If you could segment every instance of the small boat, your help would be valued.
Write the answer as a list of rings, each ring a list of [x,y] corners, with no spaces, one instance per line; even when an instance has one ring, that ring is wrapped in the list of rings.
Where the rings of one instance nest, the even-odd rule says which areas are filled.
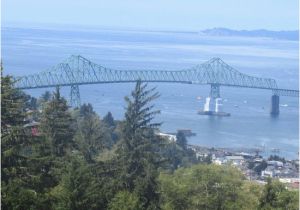
[[[239,106],[238,105],[234,105],[234,107],[238,108]]]
[[[198,95],[197,100],[201,100],[202,98],[203,97],[199,96]]]
[[[244,103],[247,104],[247,102],[248,101],[244,100]]]
[[[198,114],[201,115],[217,116],[222,117],[228,117],[232,115],[230,113],[222,112],[207,111],[198,111]]]
[[[288,107],[288,104],[280,104],[281,107]]]

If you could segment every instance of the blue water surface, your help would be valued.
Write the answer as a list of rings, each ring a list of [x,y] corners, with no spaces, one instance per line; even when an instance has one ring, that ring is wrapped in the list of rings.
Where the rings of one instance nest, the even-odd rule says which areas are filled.
[[[13,28],[7,27],[2,29],[2,56],[5,73],[20,76],[44,71],[74,54],[79,54],[96,63],[116,69],[141,69],[178,70],[202,63],[214,57],[219,57],[227,63],[241,72],[254,76],[275,78],[280,88],[298,89],[298,56],[299,50],[297,41],[280,40],[267,38],[224,37],[206,36],[196,32],[192,33],[174,32],[156,32],[94,29],[94,30],[69,29]],[[298,107],[298,98],[286,97],[280,97],[281,110],[279,117],[275,118],[270,116],[270,102],[271,92],[266,90],[258,90],[238,88],[222,87],[220,92],[224,100],[224,111],[231,113],[231,117],[223,118],[197,115],[197,111],[203,108],[205,98],[209,93],[209,87],[200,85],[151,83],[150,86],[156,86],[161,96],[156,102],[156,108],[161,110],[161,115],[155,120],[163,122],[161,130],[165,132],[174,132],[178,129],[190,129],[198,135],[189,138],[189,143],[199,145],[214,147],[242,147],[251,148],[264,146],[267,152],[275,148],[281,149],[279,154],[288,158],[296,158],[298,154],[299,136]],[[123,119],[125,107],[124,96],[128,95],[133,88],[133,84],[126,83],[124,84],[104,84],[80,86],[82,102],[91,103],[96,111],[103,117],[110,110],[116,119]],[[25,91],[35,96],[39,96],[47,89],[38,89]],[[65,97],[69,98],[70,87],[63,87],[62,92]]]

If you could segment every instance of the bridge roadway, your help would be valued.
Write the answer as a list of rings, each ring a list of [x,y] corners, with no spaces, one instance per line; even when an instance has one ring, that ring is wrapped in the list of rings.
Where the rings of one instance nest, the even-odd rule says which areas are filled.
[[[299,97],[299,90],[283,89],[278,88],[276,81],[273,79],[256,77],[241,73],[221,60],[220,58],[213,58],[206,62],[187,69],[176,71],[144,70],[117,70],[109,68],[96,64],[81,56],[72,55],[63,62],[53,67],[46,71],[39,73],[15,78],[16,81],[15,86],[20,89],[27,89],[44,88],[60,86],[71,86],[71,103],[74,105],[80,105],[79,85],[110,83],[117,83],[134,82],[140,79],[141,80],[147,82],[162,82],[181,83],[205,85],[210,85],[211,89],[210,96],[215,98],[220,96],[220,86],[227,86],[241,88],[246,88],[267,89],[272,91],[273,95],[280,96],[288,96]]]

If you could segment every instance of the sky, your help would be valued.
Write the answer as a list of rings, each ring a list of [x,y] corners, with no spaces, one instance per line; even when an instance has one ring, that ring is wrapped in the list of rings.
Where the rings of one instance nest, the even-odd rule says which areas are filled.
[[[2,25],[7,26],[14,24],[28,25],[33,24],[47,25],[48,24],[64,24],[90,26],[117,27],[151,29],[180,30],[200,30],[217,27],[223,27],[240,30],[244,29],[249,30],[258,29],[281,30],[297,30],[299,27],[299,4],[298,0],[105,0],[6,0],[2,0],[1,14],[2,18]]]

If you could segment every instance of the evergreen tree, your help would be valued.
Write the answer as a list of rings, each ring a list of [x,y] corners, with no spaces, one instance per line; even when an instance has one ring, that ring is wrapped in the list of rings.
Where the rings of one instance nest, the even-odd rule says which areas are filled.
[[[178,168],[179,167],[187,167],[198,162],[195,152],[191,149],[189,148],[188,150],[187,145],[187,141],[185,136],[183,132],[179,131],[176,136],[176,142],[169,142],[168,139],[165,145],[164,143],[164,146],[161,151],[162,156],[167,160],[163,166],[163,168],[168,169],[172,171]]]
[[[111,113],[112,112],[109,112],[104,116],[103,121],[108,127],[115,127],[115,124],[114,119]]]
[[[51,100],[52,94],[48,91],[47,91],[41,96],[41,100],[42,99],[47,102]]]
[[[110,148],[113,143],[111,137],[111,131],[106,127],[104,123],[102,123],[99,117],[93,110],[92,106],[89,104],[83,104],[80,108],[80,115],[77,121],[78,128],[76,134],[76,139],[80,149],[83,153],[85,158],[89,163],[94,162],[94,158],[99,152],[105,148]]]
[[[182,131],[178,131],[176,135],[176,143],[185,150],[187,149],[187,140],[185,135]]]
[[[30,209],[35,199],[34,191],[29,188],[30,172],[28,168],[28,157],[25,155],[24,150],[31,142],[29,137],[27,136],[23,126],[25,114],[24,109],[24,94],[20,91],[14,88],[14,80],[9,76],[3,76],[2,64],[1,67],[1,199],[2,209]]]
[[[164,159],[166,160],[164,166],[163,164],[163,168],[173,171],[179,167],[181,164],[182,166],[182,160],[184,156],[184,152],[182,148],[178,146],[175,142],[167,142],[162,149],[161,152],[162,157],[166,158]]]
[[[267,167],[267,163],[264,159],[261,163],[253,168],[255,170],[253,171],[257,171],[255,172],[260,175],[262,171],[266,169]]]
[[[83,161],[82,161],[80,156],[72,156],[72,158],[68,164],[65,172],[59,184],[54,188],[50,192],[54,199],[55,200],[54,209],[65,209],[80,210],[85,209],[92,210],[94,205],[91,201],[91,197],[89,197],[89,187],[93,182],[93,177],[89,168],[87,164]]]
[[[23,105],[24,101],[23,95],[18,90],[13,87],[13,82],[11,77],[7,76],[3,77],[2,72],[2,66],[1,68],[1,160],[2,172],[1,177],[3,181],[7,182],[9,179],[19,175],[20,171],[24,169],[24,165],[26,161],[26,157],[22,154],[22,150],[25,146],[29,144],[29,140],[25,133],[23,126],[25,114]]]
[[[120,175],[121,183],[124,190],[137,195],[142,203],[144,209],[155,209],[158,205],[158,196],[156,179],[157,177],[157,153],[155,153],[158,145],[156,136],[154,133],[154,129],[158,127],[161,123],[151,123],[155,115],[159,113],[159,111],[153,111],[153,105],[149,105],[153,100],[159,97],[158,93],[153,91],[156,89],[147,89],[147,84],[142,84],[141,80],[137,82],[134,90],[131,94],[131,98],[127,97],[125,99],[127,103],[127,109],[125,115],[125,121],[123,129],[123,140],[118,152],[120,163],[122,167]]]
[[[80,116],[83,117],[88,117],[92,115],[95,115],[96,114],[93,109],[92,105],[89,103],[87,104],[83,104],[80,108]]]
[[[37,101],[37,105],[40,110],[44,110],[46,105],[52,98],[52,94],[48,91],[46,91]]]
[[[66,100],[60,96],[60,92],[58,86],[53,96],[52,100],[48,102],[43,112],[41,123],[42,132],[48,140],[49,139],[52,145],[52,153],[57,156],[61,157],[66,155],[68,149],[73,146],[74,142],[73,141],[74,129],[73,125],[73,121],[69,112]]]
[[[2,134],[7,134],[5,133],[9,132],[10,128],[14,126],[19,126],[24,124],[24,120],[25,114],[23,105],[25,100],[24,98],[24,94],[20,91],[14,88],[14,83],[12,79],[12,77],[8,76],[3,77],[2,66],[1,67],[1,128]]]
[[[36,98],[24,93],[24,92],[19,91],[22,93],[22,97],[24,98],[24,108],[27,109],[36,110],[38,106],[37,101],[37,99]]]
[[[148,90],[146,85],[138,81],[130,97],[126,97],[127,106],[125,121],[116,123],[109,112],[102,121],[90,104],[85,104],[77,110],[73,110],[74,119],[69,111],[66,101],[60,96],[58,88],[50,100],[46,93],[41,122],[41,133],[37,136],[29,135],[24,128],[26,112],[26,108],[34,107],[35,103],[33,98],[16,89],[12,78],[8,76],[3,76],[1,67],[1,172],[1,208],[5,210],[16,209],[16,210],[81,209],[97,210],[104,209],[182,209],[298,209],[299,193],[288,189],[281,182],[269,180],[265,186],[256,186],[249,182],[245,182],[240,172],[233,168],[226,166],[219,166],[204,164],[187,167],[194,163],[195,154],[191,149],[187,149],[186,139],[183,134],[178,133],[176,142],[163,141],[154,133],[160,124],[151,122],[159,111],[153,111],[152,101],[159,96],[153,89]],[[168,167],[162,168],[174,170],[178,167],[185,166],[170,174],[163,172],[158,179],[158,172],[162,169],[161,158],[168,160]],[[115,142],[111,139],[115,131],[122,139],[111,149]],[[104,147],[110,154],[109,158],[100,158]],[[267,165],[264,161],[260,166],[254,167],[254,170],[261,171]],[[270,159],[280,160],[279,156],[271,156]],[[74,145],[73,138],[77,140],[78,145]]]

